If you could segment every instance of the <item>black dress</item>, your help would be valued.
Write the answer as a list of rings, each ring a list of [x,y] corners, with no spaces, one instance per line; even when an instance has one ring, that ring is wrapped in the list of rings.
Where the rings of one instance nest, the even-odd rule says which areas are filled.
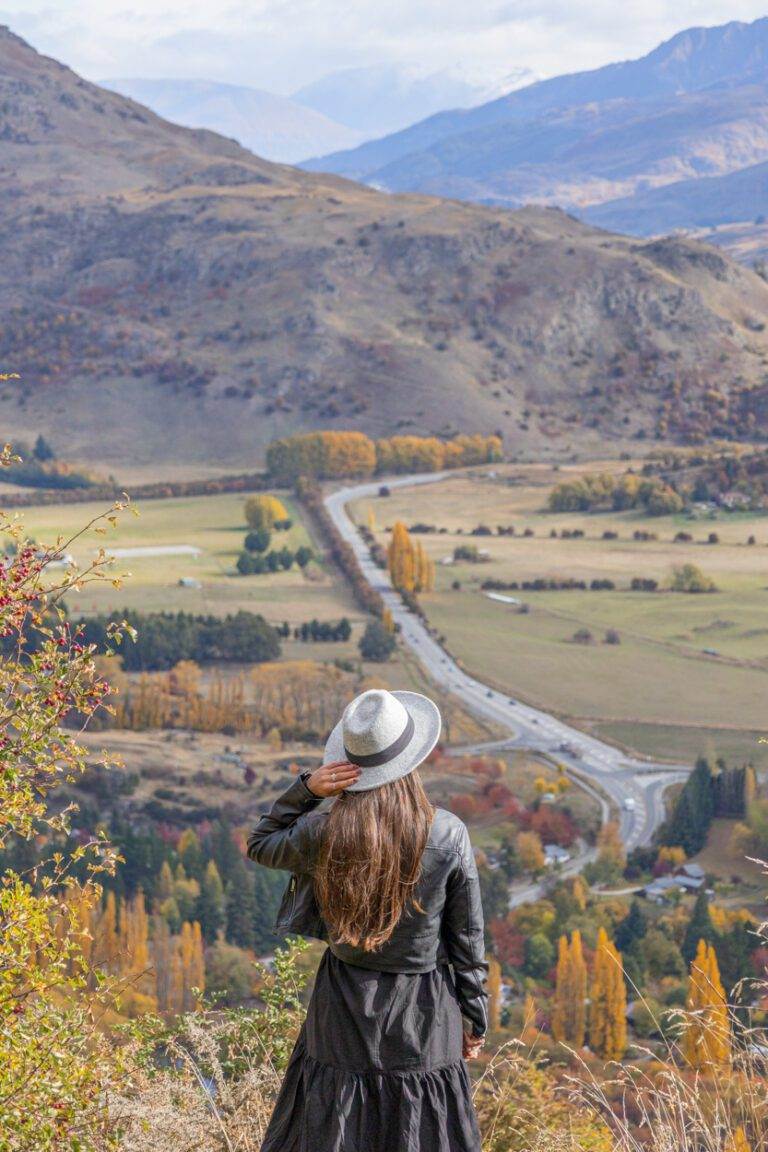
[[[376,971],[346,964],[327,949],[320,963],[305,1022],[297,1039],[262,1147],[261,1152],[480,1152],[481,1144],[466,1065],[462,1057],[462,1019],[451,969],[445,963],[428,972],[415,974]]]

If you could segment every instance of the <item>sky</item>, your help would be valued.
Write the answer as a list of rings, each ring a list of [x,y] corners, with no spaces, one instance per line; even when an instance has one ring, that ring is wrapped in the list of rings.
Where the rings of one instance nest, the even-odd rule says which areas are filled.
[[[599,66],[617,60],[640,56],[676,32],[694,25],[716,25],[732,20],[750,21],[768,13],[768,0],[666,0],[441,0],[6,0],[0,0],[0,20],[43,52],[63,61],[91,80],[125,77],[202,78],[248,85],[287,94],[325,74],[342,68],[394,63],[426,72],[454,70],[474,81],[492,83],[523,67],[542,77]]]

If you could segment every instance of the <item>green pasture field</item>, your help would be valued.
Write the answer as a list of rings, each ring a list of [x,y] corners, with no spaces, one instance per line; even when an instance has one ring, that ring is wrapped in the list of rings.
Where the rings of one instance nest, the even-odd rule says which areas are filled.
[[[548,513],[545,500],[552,485],[589,468],[528,467],[524,469],[502,468],[447,479],[433,485],[392,491],[391,497],[358,502],[353,512],[364,523],[373,507],[379,541],[385,545],[393,522],[433,524],[449,532],[417,537],[437,563],[436,591],[421,598],[430,621],[445,638],[448,648],[468,669],[516,696],[570,718],[649,755],[690,758],[703,750],[768,763],[768,745],[758,741],[768,734],[768,516],[722,513],[714,520],[645,516],[639,513]],[[520,582],[538,577],[614,580],[617,591],[509,592],[530,606],[528,613],[490,599],[479,588],[485,578]],[[635,575],[668,583],[674,565],[692,562],[715,580],[719,591],[713,594],[639,593],[624,590]],[[463,542],[488,551],[488,562],[441,564]],[[515,537],[467,535],[480,524],[515,526]],[[574,632],[584,627],[593,634],[592,644],[573,643]],[[631,538],[636,529],[657,533],[658,541],[638,542]],[[560,530],[583,529],[585,539],[560,539]],[[693,543],[672,543],[677,531],[690,532]],[[620,645],[603,642],[608,628],[619,632]],[[617,540],[602,540],[603,531],[617,531]],[[708,533],[717,532],[720,543],[706,544]],[[754,534],[756,546],[745,543]],[[527,527],[535,534],[521,537]]]
[[[319,556],[303,574],[295,565],[291,571],[241,577],[234,568],[247,531],[243,511],[246,494],[235,493],[147,501],[138,505],[138,518],[128,510],[120,514],[117,528],[102,536],[90,532],[69,549],[82,566],[93,556],[100,545],[107,549],[147,546],[190,545],[201,549],[200,556],[186,555],[120,558],[114,563],[115,574],[131,572],[118,590],[109,583],[89,586],[80,594],[68,596],[71,611],[84,615],[126,607],[147,611],[187,611],[198,613],[226,614],[243,609],[261,613],[274,625],[286,620],[293,626],[309,619],[335,620],[346,614],[353,623],[363,620],[346,585],[327,564],[301,518],[297,505],[281,494],[294,524],[288,531],[274,532],[271,547],[292,549],[308,544]],[[44,543],[53,543],[60,534],[67,539],[105,508],[103,504],[88,504],[24,508],[23,517],[28,534]],[[178,580],[188,576],[203,583],[200,589],[180,587]]]

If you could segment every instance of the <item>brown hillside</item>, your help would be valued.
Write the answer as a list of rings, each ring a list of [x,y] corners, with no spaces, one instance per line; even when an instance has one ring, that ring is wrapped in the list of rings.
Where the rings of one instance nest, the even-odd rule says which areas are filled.
[[[723,432],[726,422],[745,435],[758,431],[768,397],[763,381],[768,353],[768,287],[759,277],[703,245],[680,241],[640,242],[596,231],[553,209],[525,209],[514,213],[425,197],[389,196],[331,177],[266,163],[218,135],[171,126],[139,105],[89,84],[4,30],[0,32],[0,218],[4,236],[1,299],[0,368],[22,374],[0,390],[5,438],[45,433],[61,453],[112,465],[206,464],[221,467],[256,463],[267,440],[287,432],[317,427],[358,427],[375,434],[400,430],[446,434],[458,430],[502,430],[509,450],[576,447],[668,427],[672,434]]]

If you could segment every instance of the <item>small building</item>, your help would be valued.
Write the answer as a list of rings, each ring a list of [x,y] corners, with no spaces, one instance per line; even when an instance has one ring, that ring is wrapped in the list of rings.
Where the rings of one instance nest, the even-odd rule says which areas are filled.
[[[675,893],[680,891],[680,887],[675,877],[671,876],[662,876],[653,881],[643,889],[641,894],[647,899],[655,903],[662,903],[669,898]]]
[[[568,863],[571,859],[571,854],[567,849],[555,844],[548,844],[544,846],[545,863],[547,867],[560,867]]]
[[[703,884],[706,878],[705,870],[698,864],[694,862],[687,862],[677,869],[677,876],[681,875],[698,882],[699,887]]]
[[[699,864],[690,863],[681,866],[674,874],[662,876],[654,880],[642,890],[642,895],[653,902],[661,903],[676,893],[693,893],[702,888],[705,883],[705,873]]]

